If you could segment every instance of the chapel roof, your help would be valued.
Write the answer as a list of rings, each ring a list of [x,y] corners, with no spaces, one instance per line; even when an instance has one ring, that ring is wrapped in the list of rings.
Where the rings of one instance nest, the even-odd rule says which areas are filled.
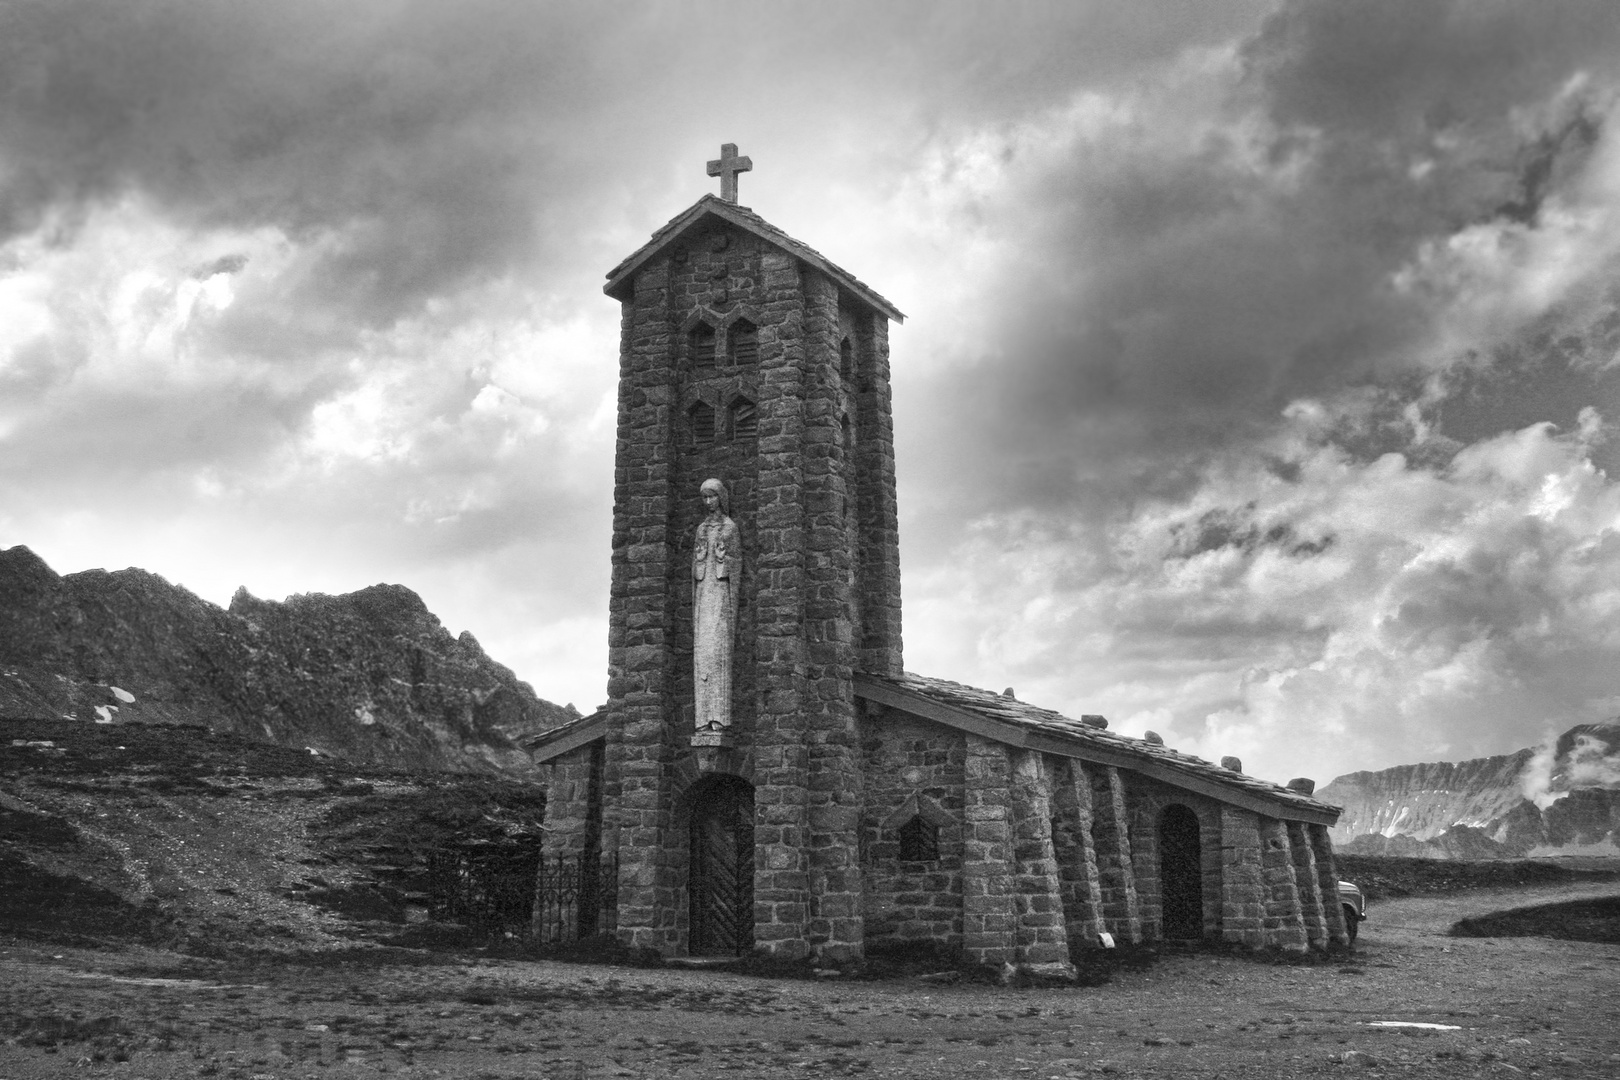
[[[898,323],[904,320],[903,314],[886,298],[814,249],[772,225],[749,208],[707,194],[653,233],[649,241],[623,260],[608,273],[604,292],[615,299],[624,300],[631,296],[634,273],[645,263],[688,231],[710,217],[718,218],[753,234],[828,275],[844,289],[877,312]]]
[[[1289,788],[1234,771],[1170,747],[1108,731],[1095,720],[1090,723],[987,690],[907,672],[899,677],[857,673],[854,680],[856,696],[977,733],[1007,744],[1126,768],[1161,781],[1272,816],[1332,825],[1336,822],[1341,809]]]
[[[856,696],[1006,744],[1127,769],[1176,787],[1277,818],[1335,825],[1342,809],[1286,787],[1222,767],[1202,758],[1142,739],[1133,738],[992,691],[911,673],[889,676],[858,672],[853,679]],[[525,745],[538,762],[549,760],[606,735],[612,716],[605,708],[534,736]]]

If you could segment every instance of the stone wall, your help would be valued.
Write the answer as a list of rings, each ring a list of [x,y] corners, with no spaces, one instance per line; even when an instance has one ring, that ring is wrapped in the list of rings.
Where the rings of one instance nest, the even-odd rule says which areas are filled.
[[[542,865],[554,865],[559,860],[570,863],[586,850],[602,851],[604,742],[598,741],[574,749],[541,765],[541,779],[546,791],[546,805],[541,845]],[[534,911],[537,933],[544,944],[574,939],[579,921],[579,913],[576,907],[558,913],[548,921],[540,922],[542,911],[537,895]]]
[[[1255,948],[1266,945],[1263,929],[1267,897],[1263,876],[1259,814],[1224,804],[1221,809],[1222,847],[1222,935],[1225,940]]]
[[[1263,928],[1265,942],[1268,946],[1291,951],[1304,951],[1307,947],[1307,936],[1300,890],[1296,878],[1295,865],[1286,822],[1261,816],[1260,825],[1262,877],[1265,886]]]
[[[678,599],[669,588],[682,545],[669,514],[674,485],[675,375],[671,361],[678,340],[668,260],[649,266],[635,278],[633,297],[624,304],[622,321],[610,599],[608,706],[615,720],[607,742],[605,797],[609,819],[604,826],[620,852],[619,910],[621,934],[631,946],[672,949],[678,944],[673,923],[677,900],[664,857],[671,814],[670,765],[678,746],[673,710],[674,617]]]
[[[1055,973],[1059,969],[1071,970],[1065,913],[1061,895],[1060,874],[1053,839],[1053,782],[1057,761],[1032,750],[1012,751],[1012,797],[1014,962],[1025,969]]]
[[[931,941],[946,949],[962,945],[963,793],[967,738],[960,732],[872,704],[862,724],[862,768],[865,774],[865,807],[861,823],[860,851],[864,885],[865,936],[869,948],[880,950],[908,942]],[[949,819],[938,824],[939,859],[929,862],[901,862],[898,831],[882,827],[913,798],[931,800]]]
[[[1012,963],[1014,957],[1013,840],[1011,814],[1012,779],[1009,749],[1005,744],[969,734],[967,738],[964,784],[963,937],[963,954],[970,963],[997,965]]]
[[[1091,785],[1093,831],[1105,929],[1120,943],[1138,943],[1143,939],[1142,922],[1136,889],[1131,834],[1124,783],[1119,769],[1113,766],[1091,765],[1086,769]]]
[[[1093,784],[1086,764],[1076,759],[1063,759],[1057,763],[1053,800],[1053,843],[1059,870],[1059,886],[1068,939],[1072,946],[1099,946],[1101,935],[1107,931],[1094,831],[1095,819],[1092,808]]]
[[[1344,911],[1338,900],[1336,863],[1326,825],[1311,824],[1304,826],[1304,833],[1310,847],[1318,876],[1318,885],[1323,903],[1323,912],[1327,940],[1332,945],[1344,947],[1348,946],[1349,940]]]
[[[1221,934],[1222,896],[1222,858],[1221,805],[1213,800],[1146,777],[1126,773],[1125,780],[1130,817],[1133,874],[1144,939],[1161,940],[1163,915],[1160,825],[1164,810],[1173,805],[1185,806],[1199,821],[1200,872],[1204,937],[1218,939]]]

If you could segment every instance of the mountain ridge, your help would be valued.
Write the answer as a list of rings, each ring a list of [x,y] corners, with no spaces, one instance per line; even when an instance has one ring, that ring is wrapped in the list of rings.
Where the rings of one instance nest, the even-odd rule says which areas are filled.
[[[1575,726],[1555,738],[1513,753],[1453,762],[1429,762],[1344,774],[1318,790],[1317,797],[1344,808],[1332,835],[1336,846],[1347,853],[1438,858],[1502,858],[1568,854],[1620,856],[1620,719]]]
[[[411,589],[384,583],[343,595],[296,594],[283,601],[264,600],[239,589],[224,609],[144,569],[92,570],[60,576],[24,544],[0,551],[0,714],[71,718],[102,724],[141,721],[200,725],[215,731],[382,767],[532,776],[533,767],[519,740],[577,717],[577,711],[542,700],[507,668],[489,657],[469,631],[453,637]]]

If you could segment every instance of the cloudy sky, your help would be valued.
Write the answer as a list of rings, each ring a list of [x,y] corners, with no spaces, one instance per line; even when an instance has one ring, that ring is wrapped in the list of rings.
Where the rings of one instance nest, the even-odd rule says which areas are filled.
[[[726,140],[754,158],[740,200],[870,282],[909,316],[893,333],[908,667],[1087,713],[1275,779],[1507,751],[1620,710],[1620,14],[1613,0],[1101,0],[1055,4],[324,2],[0,0],[0,545],[29,544],[60,572],[141,565],[223,605],[239,585],[264,598],[402,582],[551,699],[589,709],[604,699],[617,305],[599,292],[607,269],[714,185],[703,168]]]

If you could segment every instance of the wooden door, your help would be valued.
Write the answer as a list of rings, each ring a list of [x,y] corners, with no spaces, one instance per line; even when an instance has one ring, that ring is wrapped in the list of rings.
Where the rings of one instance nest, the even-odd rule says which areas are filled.
[[[689,892],[690,910],[690,954],[695,955],[743,955],[753,946],[753,883],[754,875],[753,788],[739,778],[723,778],[696,796],[692,812]]]

